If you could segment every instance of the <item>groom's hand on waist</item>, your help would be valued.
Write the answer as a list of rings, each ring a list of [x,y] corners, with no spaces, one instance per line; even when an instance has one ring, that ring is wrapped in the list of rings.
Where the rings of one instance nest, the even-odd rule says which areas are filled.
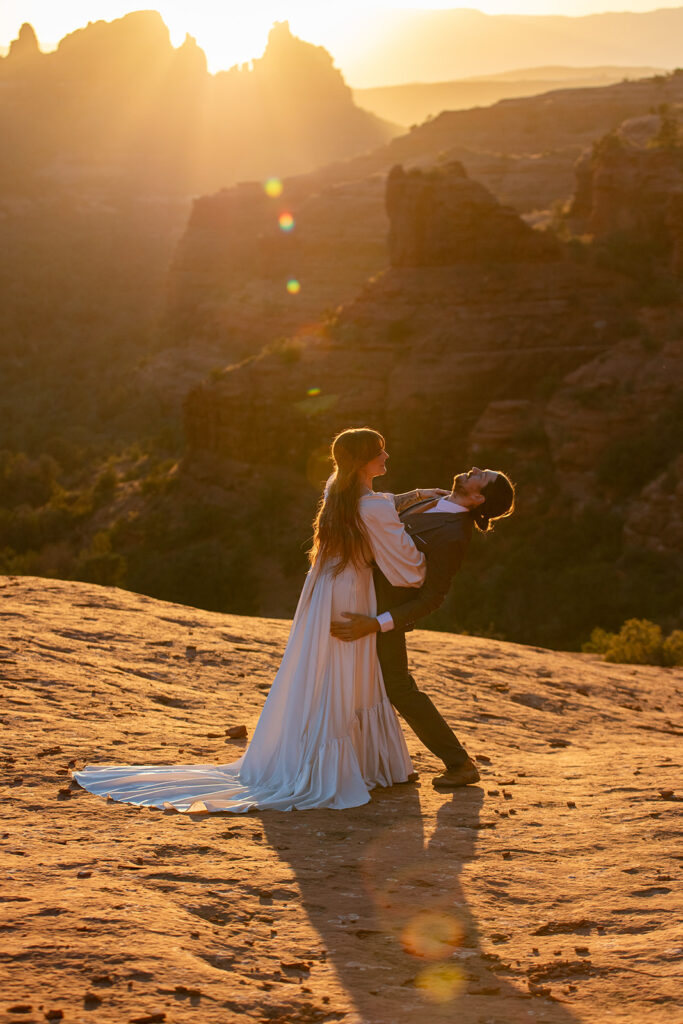
[[[346,621],[332,621],[330,633],[334,638],[345,641],[354,641],[380,630],[380,625],[376,617],[363,614],[346,612],[341,614]]]

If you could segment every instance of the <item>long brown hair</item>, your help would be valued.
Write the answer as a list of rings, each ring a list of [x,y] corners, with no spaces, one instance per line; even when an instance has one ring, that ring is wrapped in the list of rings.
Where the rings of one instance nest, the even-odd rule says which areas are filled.
[[[365,529],[359,514],[359,501],[363,485],[358,472],[385,448],[385,441],[381,434],[368,427],[344,430],[333,439],[330,453],[334,464],[333,474],[328,481],[315,518],[313,543],[308,555],[312,566],[320,559],[335,561],[333,573],[337,577],[348,564],[359,565],[368,564],[370,559],[370,547]]]

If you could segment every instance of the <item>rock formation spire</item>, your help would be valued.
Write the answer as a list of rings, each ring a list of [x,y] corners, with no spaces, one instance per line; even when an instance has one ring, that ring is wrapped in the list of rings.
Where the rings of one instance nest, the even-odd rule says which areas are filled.
[[[14,60],[19,59],[25,59],[40,55],[40,50],[37,37],[34,29],[30,23],[24,22],[21,27],[17,38],[11,43],[8,56]]]

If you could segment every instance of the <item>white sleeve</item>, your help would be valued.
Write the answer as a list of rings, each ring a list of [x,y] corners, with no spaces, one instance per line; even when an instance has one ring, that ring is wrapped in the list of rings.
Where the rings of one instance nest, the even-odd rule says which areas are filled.
[[[376,616],[378,623],[379,623],[381,632],[388,632],[394,628],[394,622],[391,613],[387,611]]]
[[[416,547],[406,532],[393,503],[393,496],[378,494],[361,499],[360,514],[366,528],[374,558],[381,572],[393,586],[418,587],[423,583],[425,572],[425,557]]]

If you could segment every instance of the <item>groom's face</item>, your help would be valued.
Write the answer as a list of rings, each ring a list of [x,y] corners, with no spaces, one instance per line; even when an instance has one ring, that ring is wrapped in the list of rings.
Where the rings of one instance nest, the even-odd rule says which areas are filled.
[[[478,467],[472,467],[468,472],[459,474],[454,478],[453,489],[454,493],[467,498],[474,502],[478,499],[485,500],[482,492],[483,488],[494,481],[497,475],[495,471],[478,469]]]

